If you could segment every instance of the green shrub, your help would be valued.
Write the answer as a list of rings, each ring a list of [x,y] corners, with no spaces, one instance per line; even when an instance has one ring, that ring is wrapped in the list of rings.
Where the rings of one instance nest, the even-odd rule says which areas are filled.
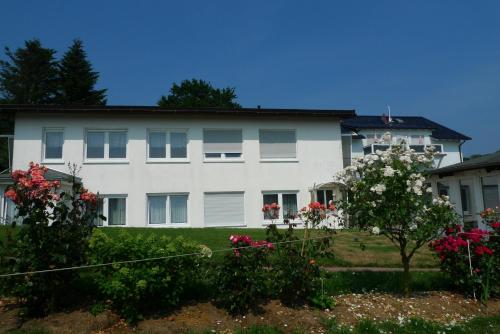
[[[59,181],[46,181],[45,174],[48,169],[32,163],[27,171],[16,170],[12,174],[14,183],[4,194],[16,204],[17,210],[16,221],[22,221],[20,230],[11,230],[12,234],[5,241],[3,245],[4,271],[9,273],[38,271],[59,268],[78,266],[86,263],[85,252],[92,232],[94,219],[97,215],[97,196],[87,191],[75,176],[73,177],[72,188],[70,192],[59,192]],[[4,293],[18,298],[23,305],[28,316],[37,316],[53,311],[56,307],[70,305],[76,301],[71,298],[77,295],[75,289],[80,274],[75,270],[68,270],[15,276],[5,280]],[[77,169],[73,165],[72,174],[76,175]]]
[[[258,306],[259,300],[268,296],[269,292],[268,286],[270,281],[269,264],[269,252],[273,249],[273,245],[264,241],[259,241],[255,242],[248,236],[231,236],[230,240],[233,251],[225,256],[221,264],[217,265],[214,274],[213,287],[216,302],[227,310],[230,314],[241,314],[247,312],[250,308]]]
[[[201,256],[184,256],[171,258],[125,264],[116,264],[99,267],[96,271],[95,276],[96,284],[103,298],[110,300],[114,308],[131,322],[141,319],[144,313],[164,308],[175,307],[179,304],[184,293],[197,283],[200,270]],[[100,230],[96,230],[90,242],[90,258],[92,264],[96,264],[152,258],[158,258],[184,254],[200,252],[200,248],[196,245],[181,238],[172,239],[165,237],[158,238],[153,235],[145,237],[139,234],[133,236],[125,232],[112,238]]]

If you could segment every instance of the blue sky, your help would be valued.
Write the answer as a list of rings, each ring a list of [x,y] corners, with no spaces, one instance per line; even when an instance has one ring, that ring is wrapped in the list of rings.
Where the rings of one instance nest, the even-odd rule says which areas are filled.
[[[353,108],[360,114],[381,115],[389,104],[393,114],[425,116],[472,137],[473,141],[464,145],[465,154],[484,153],[500,149],[500,1],[255,1],[48,1],[11,1],[3,3],[0,24],[0,46],[18,47],[27,39],[38,37],[45,46],[64,52],[74,38],[81,38],[95,68],[101,75],[99,86],[108,89],[108,104],[145,105],[155,104],[160,96],[167,92],[172,83],[188,78],[200,78],[211,81],[215,86],[236,86],[239,102],[246,107]]]

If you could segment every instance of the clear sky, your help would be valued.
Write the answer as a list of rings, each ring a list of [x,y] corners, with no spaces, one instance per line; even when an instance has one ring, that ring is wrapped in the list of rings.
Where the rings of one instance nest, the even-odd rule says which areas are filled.
[[[246,107],[343,108],[354,108],[360,114],[381,115],[390,104],[393,115],[422,115],[474,138],[463,147],[466,154],[485,153],[500,149],[500,1],[435,1],[370,1],[236,1],[124,1],[28,1],[3,1],[0,25],[0,46],[18,47],[27,39],[38,37],[45,46],[64,52],[74,38],[81,38],[95,68],[101,75],[99,86],[108,89],[108,103],[124,105],[152,105],[175,82],[188,78],[199,78],[211,81],[215,86],[236,86],[239,103]]]

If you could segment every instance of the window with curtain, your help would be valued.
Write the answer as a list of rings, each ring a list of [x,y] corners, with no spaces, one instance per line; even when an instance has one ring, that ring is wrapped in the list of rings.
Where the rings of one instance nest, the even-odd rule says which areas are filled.
[[[124,131],[111,131],[113,132],[109,132],[109,158],[126,158],[127,133]]]
[[[63,130],[45,130],[45,150],[44,159],[62,159],[63,139]]]
[[[94,221],[94,225],[97,226],[103,226],[103,220],[99,217],[102,215],[104,215],[103,205],[104,203],[104,199],[102,198],[98,198],[97,207],[97,217],[95,217]]]
[[[263,193],[263,205],[268,204],[277,203],[280,207],[279,217],[276,220],[294,219],[298,211],[297,200],[297,193],[284,193],[278,192],[276,193]],[[273,218],[268,212],[264,212],[264,220],[270,220]]]
[[[187,224],[187,195],[170,195],[169,200],[170,198],[170,224]]]
[[[166,224],[166,206],[167,196],[148,196],[148,218],[149,224]]]
[[[296,158],[296,130],[270,130],[266,129],[264,130],[260,129],[259,132],[260,156],[262,159],[283,158]]]
[[[167,133],[163,132],[153,131],[155,132],[149,132],[149,158],[166,158],[166,134]]]
[[[94,131],[88,131],[87,134],[86,149],[87,147],[86,158],[97,158],[102,159],[104,158],[105,144],[105,132],[103,131],[98,132]]]
[[[500,205],[499,190],[498,185],[483,185],[482,190],[483,188],[483,193],[484,209],[491,208],[495,208],[495,207]]]
[[[173,158],[186,158],[187,156],[187,134],[184,132],[171,132],[170,135],[170,157]]]
[[[108,225],[126,225],[126,198],[108,198]]]
[[[6,224],[10,224],[14,222],[15,217],[17,213],[17,209],[15,204],[11,199],[7,198],[4,197],[4,206],[3,218]]]
[[[229,158],[240,158],[242,155],[242,130],[222,129],[205,129],[203,132],[203,150],[205,158],[218,158],[222,159]]]

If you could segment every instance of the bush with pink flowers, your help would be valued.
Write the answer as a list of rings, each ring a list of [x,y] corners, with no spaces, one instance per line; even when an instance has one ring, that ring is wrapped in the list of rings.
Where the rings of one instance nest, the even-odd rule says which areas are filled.
[[[259,301],[265,298],[269,295],[270,274],[269,267],[269,256],[274,250],[274,244],[263,240],[259,241],[254,241],[250,236],[244,235],[233,235],[229,237],[230,246],[234,249],[225,256],[221,264],[216,267],[214,276],[213,286],[216,302],[232,314],[241,314],[246,312],[251,308],[258,307]]]
[[[500,245],[498,236],[500,233],[500,222],[493,220],[485,219],[486,224],[491,228],[487,230],[475,228],[468,231],[463,231],[461,226],[457,225],[449,227],[445,230],[445,236],[430,243],[430,247],[440,259],[440,265],[442,270],[450,275],[457,286],[469,294],[474,293],[484,301],[488,300],[492,292],[498,289],[500,264],[499,254],[500,252]]]
[[[15,203],[17,210],[16,221],[20,222],[21,227],[15,235],[15,242],[10,244],[4,252],[9,254],[10,260],[4,269],[7,273],[22,272],[29,272],[56,268],[78,266],[86,263],[85,255],[92,232],[94,220],[97,216],[97,195],[87,191],[76,176],[77,170],[76,166],[70,166],[73,175],[72,188],[69,192],[60,191],[60,181],[50,181],[45,178],[47,168],[31,162],[27,171],[17,170],[12,173],[13,185],[8,188],[4,195]],[[73,292],[78,275],[76,271],[69,271],[49,272],[42,275],[33,275],[29,274],[17,276],[5,281],[5,292],[9,295],[17,297],[25,306],[28,315],[38,315],[45,314],[61,304],[73,303],[69,296],[76,295]]]

